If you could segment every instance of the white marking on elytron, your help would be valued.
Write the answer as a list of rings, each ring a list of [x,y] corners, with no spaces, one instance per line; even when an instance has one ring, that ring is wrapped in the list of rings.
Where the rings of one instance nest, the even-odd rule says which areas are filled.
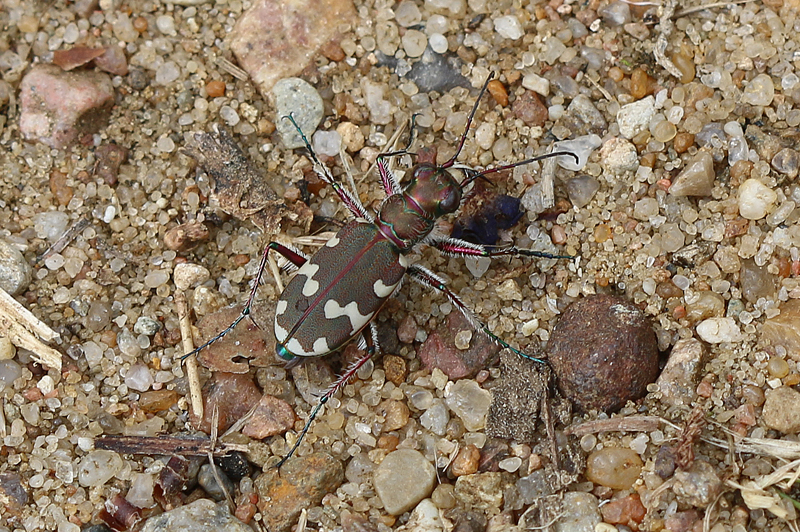
[[[276,316],[282,315],[284,313],[288,306],[288,302],[285,300],[279,300],[276,307]]]
[[[275,335],[278,342],[283,344],[288,337],[289,332],[279,324],[277,320],[278,315],[276,315],[275,326],[274,324]]]
[[[386,286],[380,278],[373,284],[373,290],[377,297],[381,298],[385,298],[390,296],[398,284],[390,285]]]
[[[325,245],[328,247],[332,248],[336,246],[340,243],[340,239],[338,238],[338,234],[332,237]]]
[[[361,330],[369,321],[373,317],[373,312],[366,315],[361,315],[358,310],[356,301],[352,301],[343,307],[333,299],[329,299],[325,304],[324,309],[326,319],[334,319],[343,316],[347,316],[350,320],[352,329],[351,332],[355,332]]]
[[[409,265],[408,257],[404,254],[400,254],[398,257],[398,263],[405,269],[407,269]]]
[[[296,338],[291,338],[285,345],[288,351],[292,354],[298,356],[313,356],[317,353],[311,352],[307,352]]]
[[[315,281],[313,277],[319,269],[319,265],[314,264],[309,261],[304,264],[298,271],[296,275],[305,275],[306,280],[303,286],[302,293],[305,297],[310,297],[317,293],[319,289],[319,282]]]
[[[312,347],[314,354],[321,355],[327,354],[331,351],[328,345],[326,338],[322,337],[322,338],[317,339],[314,343]]]

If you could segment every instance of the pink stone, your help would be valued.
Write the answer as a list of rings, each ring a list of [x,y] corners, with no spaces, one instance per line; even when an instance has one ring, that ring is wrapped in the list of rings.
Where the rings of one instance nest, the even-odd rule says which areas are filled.
[[[21,81],[21,106],[20,129],[26,139],[38,141],[58,149],[65,147],[75,141],[80,132],[95,132],[99,130],[103,115],[114,103],[114,90],[110,79],[106,74],[90,71],[65,72],[55,65],[37,65]]]
[[[242,429],[242,433],[254,439],[262,439],[285,432],[293,427],[296,416],[290,405],[281,399],[265,394],[260,400],[253,414]]]
[[[355,13],[352,0],[298,0],[291,2],[276,0],[256,0],[251,8],[240,17],[230,35],[230,46],[240,65],[256,83],[264,96],[268,96],[274,84],[281,79],[295,76],[308,66],[320,48],[338,36],[338,27],[344,23],[352,23]]]

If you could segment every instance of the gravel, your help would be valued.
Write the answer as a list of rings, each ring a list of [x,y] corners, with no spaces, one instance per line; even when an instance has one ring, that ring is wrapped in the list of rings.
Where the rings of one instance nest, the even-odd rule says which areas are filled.
[[[0,284],[58,336],[61,371],[37,364],[30,346],[2,344],[0,362],[0,498],[11,501],[0,517],[0,532],[50,530],[73,532],[99,521],[97,515],[118,494],[148,505],[165,460],[149,454],[129,455],[92,447],[99,434],[148,436],[192,432],[187,369],[175,360],[183,353],[176,298],[187,294],[193,322],[230,304],[245,302],[268,236],[250,214],[264,207],[222,197],[185,151],[197,133],[225,126],[282,205],[281,241],[312,253],[323,240],[306,236],[336,229],[313,221],[315,214],[341,217],[342,207],[313,174],[294,129],[283,117],[292,112],[325,164],[370,207],[378,206],[384,191],[373,167],[378,154],[405,146],[411,115],[416,115],[415,145],[437,147],[442,162],[453,154],[467,114],[491,71],[497,84],[481,104],[458,162],[473,167],[507,164],[575,144],[582,160],[554,165],[554,201],[545,205],[539,163],[488,176],[500,192],[520,197],[540,216],[500,233],[503,242],[577,258],[539,261],[515,258],[486,264],[454,259],[424,248],[413,258],[447,278],[449,285],[493,332],[526,353],[540,353],[568,304],[595,293],[622,296],[652,320],[661,354],[681,353],[660,384],[650,383],[645,397],[616,411],[552,414],[565,468],[573,439],[584,456],[614,448],[639,457],[643,467],[632,483],[614,478],[595,484],[578,466],[570,484],[524,496],[532,478],[550,479],[554,460],[546,430],[531,417],[536,436],[527,442],[488,437],[482,425],[487,396],[502,375],[483,352],[471,353],[481,335],[456,334],[453,304],[413,283],[406,284],[378,320],[387,357],[377,358],[325,405],[295,456],[311,464],[306,471],[284,467],[286,479],[268,468],[292,446],[318,396],[351,355],[333,356],[288,371],[274,361],[248,370],[249,405],[268,392],[297,413],[292,431],[256,441],[235,428],[225,441],[248,445],[250,461],[267,469],[233,482],[235,512],[202,498],[162,521],[198,521],[207,513],[237,529],[243,520],[288,529],[300,518],[312,529],[332,529],[346,522],[366,530],[435,529],[470,512],[479,524],[542,526],[561,514],[561,529],[600,530],[602,501],[640,495],[648,515],[616,515],[613,523],[634,523],[642,529],[700,528],[707,513],[712,530],[782,529],[797,515],[775,486],[755,484],[799,456],[797,408],[800,379],[800,186],[796,128],[800,123],[800,72],[796,71],[800,23],[791,0],[772,0],[681,12],[618,1],[532,3],[512,11],[499,0],[444,0],[338,3],[346,19],[329,26],[318,9],[299,38],[322,36],[320,53],[297,53],[273,71],[261,47],[239,65],[228,38],[251,1],[58,2],[43,13],[36,3],[7,0],[1,13],[0,66]],[[109,120],[73,122],[87,110],[80,101],[47,108],[46,122],[31,123],[23,76],[55,72],[53,53],[75,46],[113,49],[104,59],[69,72],[91,73],[98,106],[114,96]],[[425,482],[389,502],[376,492],[375,469],[392,480],[408,465],[425,470]],[[681,471],[677,490],[667,443],[690,447],[698,461]],[[179,226],[203,228],[201,237],[168,245],[167,233]],[[423,367],[419,354],[427,361],[448,358],[462,380],[450,381],[448,372]],[[618,425],[579,438],[564,431],[595,421]],[[281,290],[267,272],[257,297],[274,302]],[[174,393],[159,412],[142,409],[161,391]],[[685,426],[693,407],[714,423]],[[303,491],[300,481],[325,478],[325,490]],[[241,52],[261,25],[236,34]],[[289,484],[304,497],[280,502],[277,496]],[[394,467],[384,459],[398,452],[418,454]],[[264,68],[258,87],[239,68]],[[268,336],[273,315],[255,315]],[[303,98],[279,92],[279,78]],[[550,504],[561,490],[564,509]],[[448,351],[432,349],[452,337]],[[199,380],[215,382],[202,366]]]

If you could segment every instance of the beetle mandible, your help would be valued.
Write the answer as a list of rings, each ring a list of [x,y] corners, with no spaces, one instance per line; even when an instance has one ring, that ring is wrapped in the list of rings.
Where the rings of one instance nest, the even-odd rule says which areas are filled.
[[[274,327],[277,355],[287,361],[325,355],[338,350],[359,336],[364,355],[349,367],[322,395],[293,446],[275,467],[281,466],[296,451],[321,408],[379,349],[374,318],[386,302],[399,288],[405,276],[440,292],[465,315],[472,327],[503,347],[527,358],[531,358],[492,333],[446,285],[443,279],[423,266],[409,263],[407,256],[422,243],[431,246],[450,256],[475,257],[523,256],[547,258],[573,258],[510,246],[500,247],[475,244],[459,239],[436,236],[434,230],[437,220],[458,210],[466,187],[477,178],[549,157],[564,156],[579,157],[571,152],[556,152],[480,172],[468,171],[466,179],[459,181],[452,173],[481,100],[493,75],[489,75],[473,107],[455,154],[441,166],[420,157],[411,169],[409,182],[402,187],[387,165],[387,158],[410,153],[407,149],[378,155],[377,165],[386,197],[375,215],[365,208],[356,195],[335,181],[329,170],[319,161],[305,136],[291,116],[287,117],[297,128],[311,157],[316,174],[334,190],[354,218],[310,258],[273,241],[266,247],[249,297],[239,317],[222,332],[181,359],[190,356],[223,337],[249,314],[271,249],[278,252],[297,268],[297,272],[285,288],[277,303]],[[370,335],[363,332],[369,325]]]

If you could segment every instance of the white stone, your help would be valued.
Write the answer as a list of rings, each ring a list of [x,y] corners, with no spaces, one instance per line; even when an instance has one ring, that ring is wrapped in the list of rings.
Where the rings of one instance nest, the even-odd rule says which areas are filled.
[[[741,340],[742,334],[734,318],[728,317],[718,317],[707,319],[699,323],[696,327],[696,331],[702,340],[714,344],[726,342],[735,342]]]
[[[528,73],[523,77],[522,86],[527,89],[538,93],[545,97],[549,95],[550,81],[534,73]]]
[[[513,40],[521,38],[524,34],[522,26],[518,18],[513,15],[506,15],[494,19],[494,28],[502,37]]]
[[[617,120],[620,132],[623,137],[630,139],[640,132],[648,128],[649,124],[655,113],[655,100],[652,95],[624,106],[617,112]]]
[[[751,178],[740,185],[739,190],[738,202],[740,215],[744,218],[752,220],[759,220],[766,216],[770,209],[777,199],[777,193],[757,179]]]

